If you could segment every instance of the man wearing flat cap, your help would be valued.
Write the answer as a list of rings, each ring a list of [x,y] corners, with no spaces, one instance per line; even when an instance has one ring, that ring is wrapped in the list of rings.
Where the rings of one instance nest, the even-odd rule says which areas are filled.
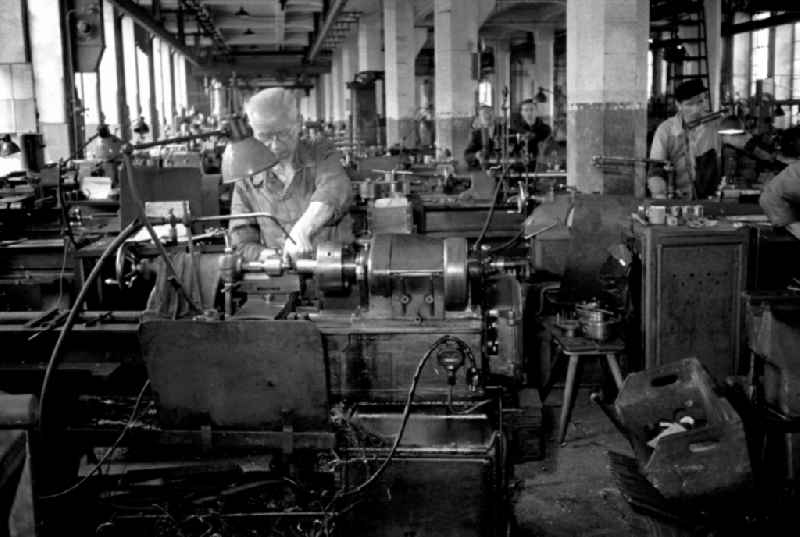
[[[318,242],[325,241],[352,242],[352,224],[348,211],[351,200],[351,183],[340,162],[339,153],[325,141],[300,140],[301,120],[294,92],[281,88],[269,88],[256,93],[246,102],[244,107],[255,137],[269,148],[279,160],[277,165],[251,177],[237,181],[232,194],[231,213],[265,212],[274,216],[289,233],[289,238],[271,219],[259,217],[254,219],[235,219],[230,221],[233,247],[246,260],[256,260],[271,253],[269,249],[282,248],[284,258],[296,259],[310,254]]]
[[[720,141],[717,122],[704,123],[689,129],[687,125],[708,113],[708,102],[705,88],[701,80],[693,79],[676,86],[675,96],[678,112],[660,124],[655,132],[650,151],[650,159],[667,161],[671,163],[674,170],[675,196],[681,198],[704,198],[714,193],[719,182],[718,162],[717,158],[720,153]],[[662,166],[654,166],[649,173],[648,186],[653,197],[666,197],[668,176]]]
[[[775,156],[758,147],[754,137],[741,131],[737,134],[720,132],[721,118],[695,123],[708,114],[708,102],[704,85],[699,79],[693,79],[676,87],[675,96],[678,112],[660,124],[654,135],[650,151],[650,159],[670,162],[674,176],[674,194],[676,198],[704,199],[715,194],[721,180],[719,159],[722,144],[730,146],[756,159],[774,164]],[[669,188],[667,172],[663,165],[651,165],[648,181],[649,194],[655,198],[666,198]]]

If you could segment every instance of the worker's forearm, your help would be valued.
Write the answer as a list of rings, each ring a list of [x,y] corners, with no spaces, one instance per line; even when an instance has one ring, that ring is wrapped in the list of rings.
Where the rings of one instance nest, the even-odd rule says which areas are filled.
[[[313,237],[318,231],[332,220],[335,212],[332,206],[323,202],[316,202],[312,201],[304,213],[295,225],[297,227],[298,225],[305,230],[309,237]]]

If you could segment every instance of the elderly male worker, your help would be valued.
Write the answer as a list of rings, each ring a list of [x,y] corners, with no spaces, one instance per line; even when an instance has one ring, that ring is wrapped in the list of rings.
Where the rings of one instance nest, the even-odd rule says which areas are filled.
[[[531,99],[524,99],[520,105],[520,112],[521,120],[515,127],[513,131],[516,134],[519,141],[514,147],[512,153],[522,156],[523,152],[527,157],[528,167],[531,170],[535,170],[537,158],[539,151],[540,143],[547,139],[551,134],[551,128],[536,115],[537,111],[537,104]]]
[[[800,161],[795,161],[773,178],[764,186],[759,201],[760,205],[773,225],[779,227],[785,227],[795,238],[800,239]]]
[[[352,226],[348,211],[351,199],[351,183],[340,162],[340,155],[327,142],[300,140],[301,120],[295,96],[292,91],[280,88],[269,88],[256,93],[245,103],[245,111],[257,139],[266,145],[280,161],[269,170],[236,182],[232,196],[231,213],[265,212],[274,216],[285,230],[289,230],[289,238],[270,218],[236,219],[230,221],[233,247],[247,260],[257,260],[273,253],[271,249],[282,248],[284,259],[293,260],[311,254],[317,243],[328,240],[346,242],[352,242]]]

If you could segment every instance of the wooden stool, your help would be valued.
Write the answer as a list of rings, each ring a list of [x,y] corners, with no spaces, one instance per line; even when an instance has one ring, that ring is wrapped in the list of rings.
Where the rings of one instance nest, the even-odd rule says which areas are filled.
[[[593,356],[604,356],[618,390],[622,384],[622,376],[617,357],[625,348],[623,341],[618,338],[604,342],[598,341],[583,337],[568,337],[561,333],[561,329],[554,326],[550,328],[551,342],[556,353],[556,357],[552,365],[549,376],[542,389],[541,398],[544,401],[554,385],[555,380],[553,372],[564,357],[569,359],[566,376],[559,428],[559,443],[563,444],[577,394],[578,368],[579,361],[582,357]]]

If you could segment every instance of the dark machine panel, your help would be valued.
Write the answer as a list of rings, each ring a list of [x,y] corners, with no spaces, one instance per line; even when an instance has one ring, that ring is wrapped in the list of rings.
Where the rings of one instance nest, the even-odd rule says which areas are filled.
[[[737,372],[740,351],[741,315],[740,294],[745,288],[747,264],[748,238],[747,230],[728,227],[703,231],[686,227],[648,226],[635,226],[634,231],[642,261],[642,327],[644,331],[645,367],[653,367],[691,356],[697,356],[716,378],[721,379]]]

